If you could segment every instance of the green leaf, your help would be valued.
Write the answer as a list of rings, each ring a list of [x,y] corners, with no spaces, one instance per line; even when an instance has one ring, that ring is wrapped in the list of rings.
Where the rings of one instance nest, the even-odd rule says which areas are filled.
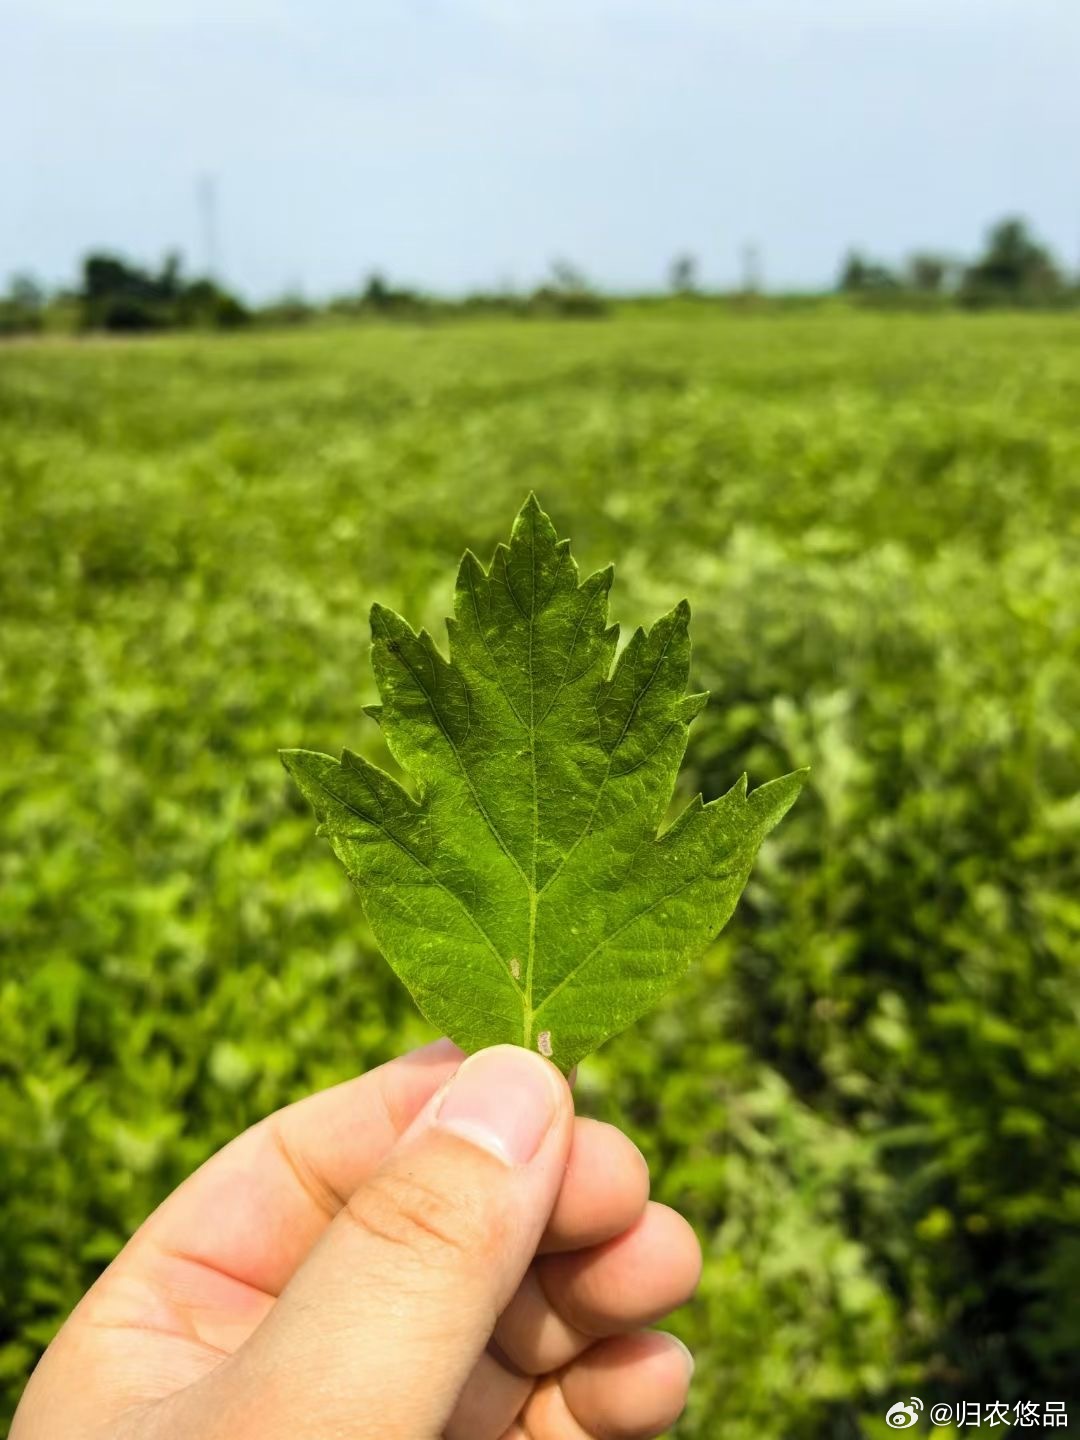
[[[690,654],[688,605],[684,600],[647,632],[637,629],[616,660],[618,629],[606,620],[611,567],[579,581],[577,566],[534,497],[530,497],[487,570],[468,552],[459,569],[447,661],[427,632],[416,633],[394,611],[372,608],[373,663],[382,704],[370,708],[396,761],[414,778],[417,800],[382,770],[347,750],[340,760],[301,749],[281,752],[285,765],[316,812],[320,828],[361,893],[368,920],[383,952],[428,1019],[468,1050],[506,1041],[540,1049],[566,1071],[598,1044],[634,1021],[676,981],[730,917],[763,838],[793,804],[806,774],[800,771],[747,793],[744,775],[726,795],[706,805],[697,796],[667,829],[661,830],[693,720],[708,696],[685,694]]]

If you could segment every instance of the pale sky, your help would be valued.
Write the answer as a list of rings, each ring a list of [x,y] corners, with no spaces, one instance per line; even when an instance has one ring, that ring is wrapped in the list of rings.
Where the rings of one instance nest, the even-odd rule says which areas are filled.
[[[220,273],[250,298],[299,287],[313,297],[355,288],[371,268],[436,291],[536,282],[556,256],[572,260],[605,289],[660,286],[674,253],[693,252],[710,284],[732,283],[746,242],[758,244],[770,288],[828,284],[850,244],[894,262],[918,246],[970,255],[991,219],[1020,211],[1071,269],[1080,264],[1080,0],[0,0],[0,278],[27,268],[50,282],[71,280],[84,250],[104,247],[150,263],[177,246],[196,270],[206,258],[195,198],[200,174],[216,178]]]

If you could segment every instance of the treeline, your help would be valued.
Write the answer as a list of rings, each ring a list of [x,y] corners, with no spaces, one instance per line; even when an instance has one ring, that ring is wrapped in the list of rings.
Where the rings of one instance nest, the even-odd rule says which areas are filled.
[[[83,261],[80,285],[76,289],[48,292],[30,276],[15,276],[0,304],[0,334],[45,332],[72,333],[96,331],[135,332],[179,328],[229,329],[249,323],[251,312],[241,301],[210,278],[185,278],[179,255],[170,254],[156,273],[109,254],[90,254]]]
[[[454,300],[395,285],[375,272],[357,292],[316,303],[292,294],[261,306],[249,306],[211,277],[186,277],[178,254],[169,255],[156,273],[114,255],[97,253],[86,256],[77,288],[49,292],[28,275],[15,277],[0,300],[0,336],[37,333],[138,332],[178,329],[226,330],[254,324],[278,326],[302,324],[319,318],[432,320],[482,314],[505,314],[520,317],[594,317],[606,314],[612,301],[597,291],[577,267],[565,261],[555,262],[548,280],[525,294],[508,291],[478,292]],[[1021,218],[1011,216],[990,228],[982,253],[969,262],[934,252],[918,252],[897,268],[854,250],[845,257],[833,292],[856,304],[897,308],[1066,307],[1080,305],[1080,277],[1069,276]],[[675,257],[669,269],[667,292],[688,300],[780,303],[823,301],[829,292],[802,296],[761,296],[753,273],[737,291],[712,292],[701,285],[696,257],[686,254]],[[620,298],[647,301],[661,298],[655,294]]]
[[[261,306],[249,306],[214,280],[204,277],[186,279],[179,255],[171,254],[157,273],[110,254],[90,254],[84,259],[79,287],[50,293],[30,276],[16,276],[0,300],[0,336],[41,333],[132,333],[184,329],[226,330],[251,325],[297,325],[325,316],[353,319],[369,318],[432,319],[453,315],[502,312],[519,316],[586,317],[604,314],[607,304],[576,268],[567,263],[555,263],[550,278],[528,294],[475,293],[454,301],[391,284],[381,273],[372,273],[359,291],[316,304],[298,295],[287,295]]]
[[[1024,219],[1010,216],[991,228],[981,255],[969,263],[933,252],[918,252],[897,270],[857,251],[848,252],[836,285],[841,294],[873,304],[952,303],[970,308],[1063,306],[1080,303],[1080,277],[1069,277],[1047,249],[1031,233]]]

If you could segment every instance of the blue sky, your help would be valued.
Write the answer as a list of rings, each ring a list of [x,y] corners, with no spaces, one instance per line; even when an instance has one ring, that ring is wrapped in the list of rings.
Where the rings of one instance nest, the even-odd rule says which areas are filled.
[[[850,243],[892,260],[921,245],[967,255],[995,216],[1021,211],[1071,267],[1080,261],[1080,2],[1070,0],[444,0],[0,0],[0,276],[28,267],[50,281],[69,279],[84,249],[105,246],[149,261],[178,246],[197,269],[204,252],[195,197],[200,174],[216,177],[221,272],[250,297],[299,287],[312,296],[353,288],[370,268],[437,290],[535,282],[555,257],[567,257],[611,289],[661,284],[673,253],[692,251],[710,283],[731,283],[745,243],[758,244],[770,287],[825,284]]]

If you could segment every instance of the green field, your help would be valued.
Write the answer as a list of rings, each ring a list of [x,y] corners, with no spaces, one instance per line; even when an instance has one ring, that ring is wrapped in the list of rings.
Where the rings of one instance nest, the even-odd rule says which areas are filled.
[[[654,1192],[693,1220],[707,1253],[701,1295],[674,1323],[698,1354],[694,1397],[678,1436],[754,1440],[881,1435],[893,1400],[1080,1399],[1080,743],[1080,322],[1072,316],[725,315],[692,306],[596,321],[341,328],[236,337],[7,345],[0,358],[0,1422],[7,1419],[32,1359],[89,1281],[159,1198],[227,1136],[274,1106],[374,1064],[428,1034],[366,933],[360,907],[275,758],[282,745],[377,755],[365,611],[374,598],[437,626],[464,546],[487,555],[533,487],[586,568],[618,561],[612,611],[623,622],[650,620],[687,593],[694,605],[695,685],[714,694],[692,737],[684,788],[714,797],[747,768],[754,783],[809,762],[812,786],[766,847],[734,922],[670,1002],[581,1067],[580,1105],[626,1126],[653,1164]]]

